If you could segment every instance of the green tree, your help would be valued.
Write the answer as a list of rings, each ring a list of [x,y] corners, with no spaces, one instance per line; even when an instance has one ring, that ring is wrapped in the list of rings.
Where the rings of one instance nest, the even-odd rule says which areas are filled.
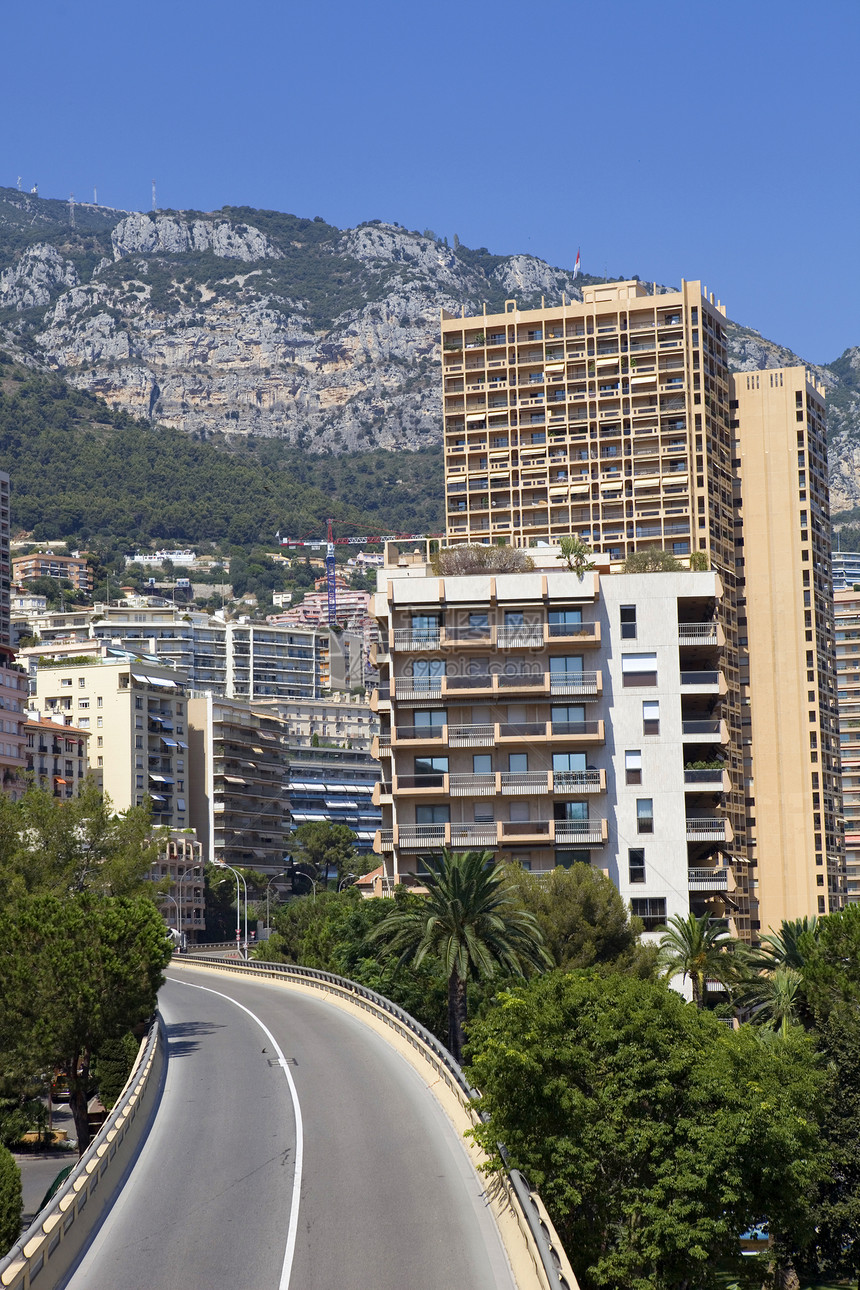
[[[558,867],[549,874],[535,875],[513,864],[506,871],[506,877],[522,906],[533,915],[543,935],[545,947],[555,966],[566,970],[595,966],[633,971],[641,975],[653,975],[656,956],[655,947],[642,945],[639,940],[642,925],[640,920],[631,920],[628,908],[613,882],[604,874],[588,865],[578,863],[568,868]]]
[[[23,1206],[21,1176],[20,1171],[9,1150],[0,1144],[0,1259],[4,1256],[19,1237],[21,1229],[21,1219]]]
[[[594,562],[591,558],[593,553],[589,545],[576,535],[562,535],[559,540],[560,551],[569,569],[581,578],[585,572],[595,568]]]
[[[438,956],[448,983],[448,1046],[456,1062],[461,1060],[467,1011],[467,983],[470,975],[493,977],[498,968],[517,976],[552,965],[536,920],[520,904],[490,852],[455,853],[445,849],[440,857],[428,860],[427,893],[418,908],[393,909],[368,938],[371,943],[383,945],[388,953],[400,955],[400,964],[410,961],[419,967],[428,955]]]
[[[310,875],[315,882],[326,884],[330,875],[334,875],[337,885],[348,872],[354,871],[357,860],[355,848],[356,835],[348,826],[325,820],[307,822],[300,825],[290,836],[288,846],[294,865]]]
[[[691,913],[685,918],[676,916],[669,920],[668,929],[660,940],[658,962],[667,979],[677,976],[690,979],[694,1002],[699,1009],[707,1004],[707,986],[709,981],[729,986],[738,978],[738,962],[731,952],[737,942],[707,913],[700,916]]]
[[[582,1289],[671,1290],[692,1286],[705,1290],[717,1284],[718,1260],[737,1255],[740,1232],[766,1218],[778,1243],[801,1248],[811,1236],[810,1198],[822,1170],[817,1121],[824,1081],[808,1037],[794,1029],[786,1042],[752,1028],[730,1031],[711,1014],[691,1007],[663,983],[627,977],[555,971],[501,993],[496,1008],[470,1026],[468,1076],[481,1091],[480,1110],[486,1118],[472,1132],[499,1169],[498,1142],[504,1142],[512,1166],[522,1169],[543,1197],[572,1261]]]
[[[820,926],[817,916],[805,916],[790,920],[783,920],[778,932],[771,931],[761,938],[761,943],[756,952],[755,961],[768,970],[783,966],[802,971],[807,957],[805,946],[809,943],[807,938],[811,938],[813,944],[817,944],[820,932]]]
[[[97,1087],[100,1099],[107,1110],[111,1110],[125,1085],[133,1067],[140,1045],[133,1033],[129,1032],[120,1037],[107,1039],[101,1043],[92,1063],[92,1074]]]
[[[99,897],[88,891],[75,895],[26,897],[0,911],[0,942],[6,949],[0,960],[0,996],[5,1001],[0,1021],[0,1049],[31,1069],[61,1067],[68,1073],[70,1102],[81,1154],[88,1144],[87,1089],[92,1056],[106,1040],[120,1037],[152,1013],[172,949],[162,920],[152,901],[144,897]]]
[[[77,798],[63,802],[45,789],[32,786],[16,804],[0,798],[0,879],[8,900],[23,894],[60,894],[87,890],[106,895],[125,895],[153,891],[147,880],[159,846],[152,833],[149,807],[135,807],[115,815],[109,796],[103,795],[93,780],[87,779]]]

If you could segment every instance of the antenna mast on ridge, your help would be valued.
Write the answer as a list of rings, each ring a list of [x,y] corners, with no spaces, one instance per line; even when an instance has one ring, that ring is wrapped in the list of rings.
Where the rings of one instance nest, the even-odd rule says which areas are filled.
[[[75,229],[75,204],[74,193],[72,192],[69,199],[69,225],[71,229]]]
[[[157,210],[156,196],[156,181],[154,178],[152,181],[152,210],[155,211]]]

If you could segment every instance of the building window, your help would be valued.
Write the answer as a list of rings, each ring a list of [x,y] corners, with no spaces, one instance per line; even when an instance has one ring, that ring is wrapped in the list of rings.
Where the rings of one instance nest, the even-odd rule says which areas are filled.
[[[657,653],[622,654],[622,670],[623,686],[627,688],[634,687],[653,686],[657,685]]]
[[[143,708],[143,700],[141,696],[135,696],[135,708],[139,710]]]
[[[98,756],[97,759],[97,766],[102,768],[103,764],[103,756]]]
[[[100,696],[98,696],[96,701],[97,703],[97,707],[101,708],[103,705],[103,698]]]
[[[666,924],[666,899],[658,897],[647,897],[645,898],[632,898],[631,903],[631,911],[634,917],[640,918],[644,925],[644,930],[649,932],[657,930]]]
[[[493,769],[491,754],[473,754],[473,773],[478,774],[487,774],[492,773]]]
[[[135,747],[143,749],[143,740],[142,736],[135,736]]]
[[[78,701],[78,705],[79,709],[88,709],[90,706],[90,700],[87,698],[80,698]]]
[[[72,687],[72,682],[71,678],[61,678],[60,683],[61,687]]]
[[[528,753],[511,753],[508,757],[509,766],[508,767],[509,772],[520,773],[528,773]]]
[[[448,805],[436,804],[432,805],[422,804],[416,805],[415,812],[416,824],[447,824],[450,820],[450,809]]]
[[[620,613],[621,635],[622,639],[635,639],[637,634],[636,625],[636,605],[624,605],[620,607]]]
[[[83,677],[79,677],[78,682],[79,688],[86,688],[86,679]]]
[[[644,848],[628,848],[628,857],[629,881],[631,884],[638,883],[644,883],[646,879],[645,870],[645,853]]]
[[[578,863],[590,864],[591,857],[588,850],[570,849],[556,849],[555,854],[555,862],[557,866],[569,868]]]
[[[653,799],[637,799],[637,832],[641,834],[646,833],[653,833]]]
[[[97,746],[99,747],[103,747],[103,736],[98,736],[97,739]]]
[[[642,707],[643,723],[643,734],[648,735],[658,735],[660,731],[660,715],[659,700],[643,701]]]
[[[627,750],[625,753],[625,767],[626,783],[632,785],[641,784],[642,780],[642,763],[641,750]]]
[[[103,717],[98,715],[97,720],[97,727],[102,729],[103,725]]]

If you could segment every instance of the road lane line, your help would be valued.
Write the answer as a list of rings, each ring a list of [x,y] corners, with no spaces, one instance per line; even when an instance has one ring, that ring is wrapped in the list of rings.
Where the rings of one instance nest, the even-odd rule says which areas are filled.
[[[289,1290],[292,1267],[297,1239],[299,1207],[303,1161],[303,1125],[298,1095],[287,1060],[274,1035],[255,1013],[225,993],[176,978],[166,977],[168,981],[213,994],[230,1002],[250,1016],[258,1025],[270,1041],[278,1058],[278,1065],[283,1069],[290,1091],[296,1128],[296,1146],[290,1214],[284,1260],[278,1290]]]

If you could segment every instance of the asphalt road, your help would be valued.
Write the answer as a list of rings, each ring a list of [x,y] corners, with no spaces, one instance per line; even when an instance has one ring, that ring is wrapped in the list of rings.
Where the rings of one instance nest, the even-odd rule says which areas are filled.
[[[359,1021],[317,999],[275,985],[172,966],[159,1002],[169,1035],[168,1073],[162,1102],[146,1144],[110,1215],[68,1284],[71,1290],[360,1290],[516,1290],[513,1278],[479,1179],[454,1128],[407,1061]]]

